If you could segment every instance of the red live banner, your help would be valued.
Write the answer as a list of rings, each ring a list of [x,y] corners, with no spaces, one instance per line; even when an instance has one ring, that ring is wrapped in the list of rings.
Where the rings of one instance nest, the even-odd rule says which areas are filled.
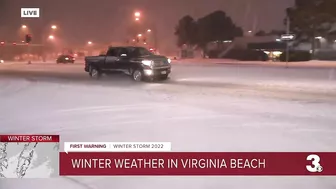
[[[272,175],[275,176],[299,175],[304,176],[336,176],[336,153],[316,152],[317,153],[300,152],[296,153],[286,152],[195,152],[113,152],[109,153],[103,152],[71,152],[67,154],[64,152],[60,152],[60,175],[65,176],[108,176],[127,175],[140,176],[138,175],[163,176],[190,176],[194,175],[205,176],[243,175],[266,176]]]
[[[59,142],[60,140],[60,139],[59,135],[0,135],[0,142]]]

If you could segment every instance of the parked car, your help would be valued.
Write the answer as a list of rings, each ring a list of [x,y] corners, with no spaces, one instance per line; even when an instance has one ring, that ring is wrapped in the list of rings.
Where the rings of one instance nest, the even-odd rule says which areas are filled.
[[[139,81],[148,80],[153,81],[154,79],[167,80],[171,71],[171,60],[164,56],[155,55],[147,49],[143,47],[135,47],[131,46],[129,47],[112,47],[108,48],[107,53],[99,56],[91,56],[85,57],[85,71],[88,72],[91,77],[96,78],[100,78],[104,74],[116,73],[116,71],[120,71],[125,73],[131,76],[134,81]]]
[[[56,62],[57,64],[60,63],[73,63],[75,62],[75,58],[73,56],[69,55],[61,55],[57,58]]]

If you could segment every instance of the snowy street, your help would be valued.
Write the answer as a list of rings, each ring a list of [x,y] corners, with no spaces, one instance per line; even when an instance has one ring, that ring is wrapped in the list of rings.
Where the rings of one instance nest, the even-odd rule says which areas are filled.
[[[31,65],[19,64],[0,65],[0,132],[8,134],[30,134],[34,133],[53,134],[60,134],[62,142],[80,141],[123,142],[172,142],[173,151],[243,151],[336,152],[336,68],[329,67],[323,68],[300,67],[290,68],[255,65],[193,65],[173,64],[172,75],[169,81],[150,83],[134,83],[126,76],[120,74],[104,77],[99,81],[92,80],[84,70],[82,62],[72,65],[40,64]],[[1,180],[0,189],[29,189],[44,185],[51,189],[55,188],[74,189],[86,188],[103,189],[110,185],[114,189],[137,188],[155,189],[159,188],[168,189],[205,189],[220,188],[241,189],[245,188],[258,189],[295,189],[299,188],[312,189],[336,189],[336,179],[331,177],[129,177],[79,177],[37,180],[32,179],[14,180]]]

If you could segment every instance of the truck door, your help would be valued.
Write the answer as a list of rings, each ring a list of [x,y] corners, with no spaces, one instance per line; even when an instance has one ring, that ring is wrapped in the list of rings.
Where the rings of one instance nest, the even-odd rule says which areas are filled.
[[[112,70],[117,69],[116,64],[117,59],[118,61],[118,49],[116,48],[109,48],[109,50],[107,52],[105,60],[104,69],[108,70]]]
[[[118,70],[124,71],[128,71],[129,69],[129,60],[130,62],[129,52],[127,48],[119,48],[118,55],[118,60],[116,62],[116,66]]]

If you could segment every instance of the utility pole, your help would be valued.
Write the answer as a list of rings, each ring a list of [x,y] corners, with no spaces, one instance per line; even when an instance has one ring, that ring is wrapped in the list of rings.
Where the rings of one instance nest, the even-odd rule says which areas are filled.
[[[153,24],[154,28],[154,32],[153,36],[154,40],[154,47],[156,51],[158,47],[158,40],[157,42],[158,38],[157,33],[158,32],[155,24]]]
[[[28,57],[28,64],[31,64],[31,60],[30,55],[31,51],[31,47],[29,43],[27,43],[27,47]]]
[[[288,68],[289,56],[289,42],[287,39],[286,44],[286,68]],[[290,20],[289,16],[287,16],[286,23],[286,34],[289,35],[290,33]]]

